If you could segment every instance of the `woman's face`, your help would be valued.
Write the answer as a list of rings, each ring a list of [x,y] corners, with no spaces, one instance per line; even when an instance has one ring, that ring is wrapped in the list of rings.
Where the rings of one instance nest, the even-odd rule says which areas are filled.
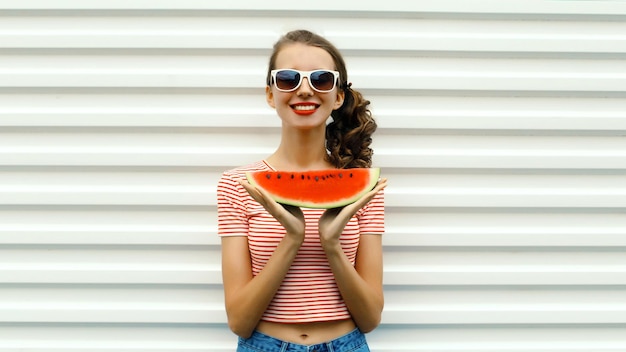
[[[268,104],[276,110],[284,125],[302,129],[321,127],[325,128],[326,122],[332,111],[341,107],[344,99],[344,92],[337,87],[330,91],[322,93],[312,89],[306,76],[298,88],[290,92],[279,91],[273,83],[266,88],[266,97]],[[281,49],[276,58],[275,69],[292,69],[304,71],[309,71],[321,69],[335,70],[335,65],[331,56],[324,49],[299,43],[295,43],[286,46]]]

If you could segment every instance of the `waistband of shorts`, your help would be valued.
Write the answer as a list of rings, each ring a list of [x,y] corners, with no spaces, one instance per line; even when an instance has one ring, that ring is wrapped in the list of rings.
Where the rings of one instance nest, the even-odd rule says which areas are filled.
[[[270,351],[297,352],[333,352],[356,349],[366,344],[365,336],[357,327],[353,331],[329,341],[311,345],[305,345],[284,341],[257,331],[254,331],[250,338],[239,340],[250,347],[258,348],[260,351],[264,351],[268,346]],[[257,341],[262,343],[256,344]]]

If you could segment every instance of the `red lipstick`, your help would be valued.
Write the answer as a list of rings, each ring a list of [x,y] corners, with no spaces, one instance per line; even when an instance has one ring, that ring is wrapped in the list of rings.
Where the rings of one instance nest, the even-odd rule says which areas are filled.
[[[319,106],[318,104],[310,103],[299,103],[291,105],[292,110],[297,114],[300,115],[308,115],[312,114],[316,111]]]

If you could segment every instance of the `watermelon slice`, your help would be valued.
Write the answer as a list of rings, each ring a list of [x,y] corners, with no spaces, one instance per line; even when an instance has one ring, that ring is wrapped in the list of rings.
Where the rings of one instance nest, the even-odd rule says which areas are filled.
[[[279,203],[293,205],[298,207],[327,209],[340,207],[354,202],[374,188],[378,181],[380,173],[380,168],[353,168],[351,169],[336,169],[318,170],[302,172],[274,171],[247,172],[246,177],[250,184],[266,191]]]

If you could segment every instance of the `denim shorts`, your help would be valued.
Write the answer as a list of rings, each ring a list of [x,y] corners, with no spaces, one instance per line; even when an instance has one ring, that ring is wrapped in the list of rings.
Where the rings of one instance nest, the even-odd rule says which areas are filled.
[[[237,352],[370,352],[364,334],[357,328],[351,332],[335,339],[331,341],[312,345],[303,345],[284,341],[264,334],[257,331],[253,332],[252,336],[246,339],[239,337]]]

